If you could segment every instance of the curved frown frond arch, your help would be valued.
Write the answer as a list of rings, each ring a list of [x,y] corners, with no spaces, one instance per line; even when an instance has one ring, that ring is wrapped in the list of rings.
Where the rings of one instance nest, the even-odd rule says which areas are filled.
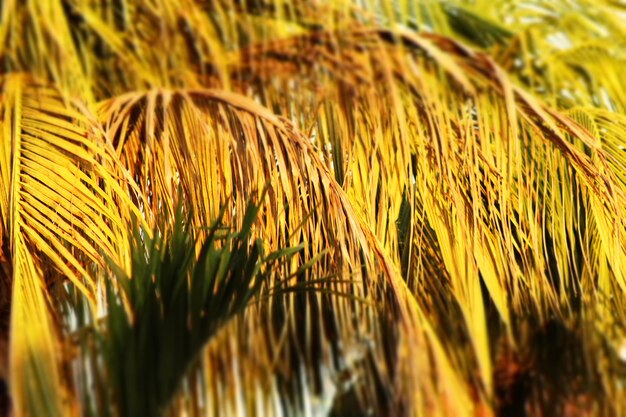
[[[216,90],[156,90],[143,93],[131,93],[102,103],[98,114],[122,160],[148,198],[144,211],[149,216],[171,203],[173,190],[180,188],[193,209],[197,224],[202,225],[225,204],[229,222],[240,223],[245,207],[243,201],[260,196],[263,189],[267,189],[255,229],[270,250],[303,243],[301,261],[317,259],[306,273],[298,273],[299,264],[284,265],[285,284],[310,282],[319,292],[304,296],[296,294],[249,315],[247,321],[256,324],[246,332],[246,346],[255,346],[253,356],[245,359],[248,365],[229,370],[224,378],[232,381],[234,371],[254,376],[254,363],[268,361],[275,364],[264,368],[265,376],[292,384],[304,377],[313,393],[320,394],[322,374],[346,372],[353,366],[364,368],[364,376],[357,389],[372,393],[362,398],[367,403],[374,404],[382,410],[408,406],[406,395],[423,395],[434,388],[425,380],[412,379],[430,367],[422,325],[423,317],[408,295],[398,273],[352,208],[346,196],[315,152],[309,141],[288,122],[249,99],[239,95]],[[211,374],[222,368],[231,346],[240,353],[239,332],[232,331],[213,345],[210,363],[221,363]],[[341,358],[352,350],[365,352],[355,365],[347,365]],[[434,354],[444,372],[451,372],[440,350]],[[407,347],[424,350],[422,355],[411,355]],[[400,369],[400,360],[408,361],[413,366]],[[299,362],[307,372],[293,368]],[[255,390],[245,389],[252,399]],[[215,381],[215,393],[219,392],[219,381]],[[393,386],[404,388],[394,394]],[[405,372],[413,377],[407,383]],[[321,315],[324,320],[310,320]],[[270,368],[277,374],[266,374]]]
[[[233,67],[233,78],[242,80],[241,88],[251,89],[263,103],[298,121],[310,134],[327,164],[350,197],[353,204],[399,264],[412,291],[444,324],[441,328],[458,327],[459,316],[451,315],[450,305],[458,307],[469,333],[485,387],[490,385],[491,374],[488,319],[483,307],[492,302],[501,320],[509,327],[511,311],[537,311],[544,317],[567,310],[579,290],[600,294],[623,294],[626,287],[626,270],[622,260],[626,252],[623,210],[626,194],[610,149],[603,149],[603,131],[586,129],[579,122],[547,106],[520,87],[485,53],[474,51],[453,40],[433,34],[357,27],[349,30],[316,32],[241,50],[239,66]]]

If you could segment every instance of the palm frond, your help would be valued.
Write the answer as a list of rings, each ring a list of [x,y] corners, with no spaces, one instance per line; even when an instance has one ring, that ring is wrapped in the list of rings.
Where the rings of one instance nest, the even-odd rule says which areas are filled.
[[[542,315],[568,308],[569,299],[580,290],[577,277],[594,270],[594,282],[604,282],[603,293],[623,292],[624,270],[621,264],[625,252],[623,227],[609,228],[608,224],[623,224],[624,189],[608,162],[614,159],[601,148],[596,137],[573,120],[547,107],[517,86],[486,54],[475,52],[451,40],[431,34],[356,29],[351,31],[319,32],[242,51],[241,65],[233,70],[236,77],[257,88],[255,92],[269,106],[287,114],[310,131],[322,155],[330,149],[326,164],[343,178],[344,188],[377,236],[393,254],[398,254],[398,233],[394,222],[407,190],[412,190],[413,269],[405,272],[415,294],[426,294],[426,305],[441,309],[427,299],[441,293],[441,276],[461,312],[480,367],[483,386],[490,387],[491,360],[482,285],[505,325],[510,323],[510,310],[538,309]],[[310,109],[317,109],[317,119],[304,119]],[[590,240],[591,224],[598,229],[597,237]],[[394,110],[372,115],[371,108]],[[572,255],[583,252],[583,271],[579,259]],[[451,312],[442,310],[434,316],[447,316]],[[324,98],[320,100],[318,90],[324,91]]]
[[[251,307],[246,315],[217,332],[202,356],[203,378],[186,380],[174,409],[192,414],[277,414],[310,413],[346,407],[386,414],[454,415],[505,412],[508,392],[502,376],[526,377],[515,365],[526,360],[553,386],[543,354],[552,341],[563,341],[564,357],[590,356],[571,365],[583,375],[581,384],[598,384],[592,400],[610,404],[596,409],[619,413],[620,381],[617,367],[626,283],[626,241],[623,137],[624,87],[621,75],[624,27],[624,7],[613,0],[447,1],[197,1],[189,0],[111,1],[48,0],[0,3],[0,61],[4,72],[28,72],[59,87],[49,89],[25,75],[9,75],[3,84],[0,153],[0,267],[14,279],[12,384],[18,411],[60,414],[71,391],[60,364],[71,355],[55,350],[62,342],[51,306],[59,307],[55,285],[63,275],[88,299],[88,310],[104,307],[96,295],[102,287],[102,257],[110,257],[130,271],[127,222],[131,210],[152,229],[161,211],[173,216],[177,187],[194,208],[191,226],[207,225],[225,206],[224,220],[238,228],[244,223],[247,200],[259,198],[260,215],[249,236],[262,238],[265,252],[305,242],[303,250],[279,265],[268,285],[316,288]],[[541,397],[536,379],[524,398],[531,413],[565,413],[568,399],[548,403]],[[548,396],[579,396],[573,377],[563,388],[546,390]],[[14,327],[31,317],[42,320],[37,332]],[[69,96],[95,106],[98,120]],[[588,368],[597,359],[600,372]],[[210,232],[197,231],[202,241]]]
[[[204,241],[197,242],[191,221],[183,205],[178,202],[175,219],[161,218],[157,220],[158,228],[148,234],[137,225],[131,242],[133,258],[130,276],[119,265],[112,265],[116,278],[107,284],[108,313],[105,326],[97,336],[97,343],[106,367],[102,370],[93,370],[101,373],[99,384],[110,387],[111,394],[108,403],[118,409],[113,415],[128,416],[164,416],[176,392],[181,389],[186,374],[197,365],[199,354],[206,343],[220,328],[246,308],[252,299],[258,297],[261,289],[275,269],[275,263],[288,261],[301,247],[265,254],[260,240],[250,242],[250,235],[259,207],[251,203],[247,206],[241,228],[237,233],[226,229],[221,220],[224,210],[209,228]],[[280,292],[273,292],[272,297],[282,297]],[[108,415],[107,411],[99,411],[99,415]],[[191,372],[191,381],[197,377]],[[119,292],[113,288],[115,282]]]
[[[26,72],[41,80],[52,82],[61,87],[64,94],[81,95],[82,99],[89,102],[93,98],[88,81],[86,68],[83,64],[81,57],[84,53],[83,45],[75,44],[72,37],[71,23],[63,1],[27,2],[9,0],[2,5],[0,19],[0,62],[3,72]]]
[[[411,320],[418,327],[421,319],[418,306],[406,307],[406,290],[395,269],[356,215],[343,192],[326,169],[307,139],[288,122],[251,100],[239,95],[216,90],[159,90],[145,93],[132,93],[101,103],[100,116],[123,162],[148,196],[148,205],[143,208],[146,213],[155,213],[163,207],[172,213],[173,190],[179,186],[194,209],[193,225],[206,224],[222,205],[227,205],[225,220],[238,225],[242,221],[245,207],[242,202],[255,197],[268,184],[267,195],[261,203],[261,216],[254,230],[255,235],[261,236],[269,251],[291,246],[301,241],[306,242],[301,257],[297,256],[282,269],[288,278],[286,284],[309,281],[316,277],[350,277],[350,282],[320,280],[313,288],[370,300],[376,304],[376,309],[368,308],[350,299],[333,297],[319,293],[306,296],[294,294],[287,301],[260,311],[250,320],[265,329],[261,332],[249,329],[243,346],[256,345],[254,362],[276,363],[276,378],[304,378],[312,393],[321,390],[322,369],[327,368],[339,373],[344,366],[331,364],[357,345],[373,358],[358,365],[380,377],[379,387],[395,386],[398,370],[394,352],[406,343],[420,343],[419,328],[385,329],[389,319]],[[363,400],[384,403],[379,407],[392,407],[397,400],[386,387],[377,392],[376,386],[363,383],[362,388],[375,391]],[[298,262],[321,253],[325,254],[307,271],[299,270]],[[425,358],[412,358],[417,363],[410,373],[429,367]],[[223,344],[213,344],[213,355],[223,356],[229,351]],[[398,343],[386,340],[389,331],[400,332],[397,337],[409,339]],[[322,312],[326,316],[324,321],[310,320]],[[299,362],[307,372],[292,367]],[[364,340],[373,340],[372,351],[368,346]],[[258,324],[258,320],[268,321],[274,325]],[[259,385],[244,392],[254,393]],[[246,368],[255,369],[254,365],[246,362]],[[432,389],[424,385],[417,391]],[[224,343],[234,343],[229,336]],[[359,317],[357,323],[349,317]],[[220,393],[216,384],[214,394]]]
[[[90,272],[97,265],[103,265],[102,253],[125,264],[126,244],[117,238],[127,235],[122,219],[128,214],[119,210],[127,199],[109,194],[122,175],[115,168],[112,149],[107,148],[103,134],[93,118],[76,104],[65,101],[57,91],[26,76],[17,74],[3,77],[0,106],[2,137],[0,175],[2,217],[1,240],[6,242],[12,274],[11,388],[16,413],[20,415],[71,415],[76,411],[62,368],[64,361],[63,345],[49,305],[48,289],[67,278],[92,302],[92,308],[96,309],[97,278]]]

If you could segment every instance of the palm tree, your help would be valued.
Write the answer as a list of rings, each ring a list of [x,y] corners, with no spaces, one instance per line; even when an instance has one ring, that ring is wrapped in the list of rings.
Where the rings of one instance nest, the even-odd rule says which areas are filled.
[[[12,287],[9,341],[9,367],[1,375],[9,384],[14,415],[49,416],[131,414],[124,401],[152,391],[138,387],[101,393],[115,375],[127,375],[140,361],[124,354],[115,322],[141,330],[141,309],[123,282],[162,283],[159,273],[138,261],[161,239],[156,263],[177,236],[187,236],[186,255],[202,264],[202,242],[210,242],[215,219],[242,235],[241,250],[290,255],[271,263],[243,314],[224,314],[199,347],[174,360],[176,374],[187,368],[171,400],[151,403],[159,413],[201,415],[508,415],[621,414],[624,291],[626,287],[626,171],[624,97],[620,72],[624,48],[611,40],[624,35],[624,11],[616,1],[569,0],[408,2],[177,0],[125,1],[11,1],[0,4],[0,57],[2,64],[0,107],[0,281]],[[173,294],[145,285],[138,299],[154,295],[157,304]],[[220,240],[216,247],[227,260],[232,247]],[[246,215],[251,200],[258,203],[254,223]],[[171,340],[157,325],[154,340]],[[5,289],[0,295],[0,313],[9,302]],[[177,224],[177,200],[187,218]],[[116,339],[118,356],[107,355]]]

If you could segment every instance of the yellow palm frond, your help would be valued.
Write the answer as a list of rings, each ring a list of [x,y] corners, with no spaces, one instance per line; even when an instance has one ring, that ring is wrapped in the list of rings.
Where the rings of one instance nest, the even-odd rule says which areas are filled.
[[[350,355],[350,350],[365,351],[355,366],[365,370],[364,382],[376,375],[384,386],[394,386],[404,380],[397,375],[406,372],[395,367],[408,360],[412,383],[401,382],[410,394],[432,390],[427,381],[419,382],[420,371],[430,367],[426,358],[412,357],[406,349],[411,345],[424,344],[421,323],[424,319],[417,306],[413,304],[396,270],[352,208],[346,196],[324,165],[308,140],[289,123],[248,98],[218,90],[155,90],[145,93],[131,93],[102,103],[99,114],[121,158],[148,196],[147,214],[171,204],[173,191],[180,185],[196,214],[195,223],[202,226],[224,203],[229,221],[240,222],[246,199],[258,197],[267,183],[269,189],[261,207],[262,215],[255,228],[270,250],[304,242],[303,261],[324,254],[305,275],[322,291],[344,294],[349,298],[312,295],[304,305],[297,294],[283,303],[255,311],[249,315],[244,346],[255,346],[254,357],[249,357],[239,350],[238,362],[246,358],[245,367],[233,369],[224,365],[208,368],[207,380],[215,397],[224,380],[216,379],[215,375],[247,385],[245,404],[254,404],[255,393],[264,386],[255,381],[299,375],[313,391],[321,389],[316,381],[326,372],[343,372],[329,361],[337,354]],[[208,363],[223,363],[232,347],[239,345],[240,332],[231,329],[209,349]],[[285,265],[286,284],[299,281],[298,264]],[[371,393],[363,400],[381,407],[373,384],[364,383],[359,388]],[[293,369],[291,363],[295,359],[312,372]],[[384,353],[401,356],[402,360],[385,362]],[[400,332],[396,343],[387,339],[389,331]],[[324,335],[336,326],[339,330],[331,340]],[[326,318],[323,322],[309,319],[319,314],[322,310]],[[403,322],[398,330],[388,320],[395,318]],[[318,281],[316,277],[335,277],[339,280]],[[354,301],[354,297],[372,302],[373,306]],[[254,368],[266,373],[260,380]],[[268,323],[284,323],[285,328]],[[218,369],[229,369],[225,376]],[[372,340],[371,349],[364,340]]]
[[[449,39],[429,34],[358,29],[349,31],[318,32],[241,51],[241,64],[233,70],[235,79],[253,80],[259,97],[301,123],[303,129],[310,131],[321,154],[369,225],[393,255],[398,254],[398,231],[395,224],[405,193],[412,192],[413,269],[406,273],[414,293],[441,294],[442,276],[460,309],[474,346],[484,386],[490,387],[491,374],[489,340],[481,285],[484,285],[502,320],[508,325],[511,310],[537,309],[542,314],[566,308],[571,294],[577,292],[578,260],[571,255],[579,243],[586,258],[610,264],[610,270],[591,263],[583,267],[603,272],[598,280],[611,283],[610,288],[623,288],[625,272],[621,262],[626,251],[623,228],[610,229],[608,224],[622,224],[625,193],[609,162],[612,158],[600,147],[597,137],[571,119],[549,108],[516,85],[485,53],[477,53]],[[598,239],[581,242],[573,233],[582,227],[577,213],[586,210],[586,223],[598,226]],[[370,109],[394,109],[374,113]]]
[[[194,210],[193,227],[209,225],[224,206],[228,224],[240,225],[248,200],[263,197],[260,216],[253,233],[271,250],[303,244],[304,250],[280,268],[285,282],[273,281],[268,286],[307,282],[319,291],[253,305],[244,318],[226,327],[208,346],[202,361],[203,383],[190,376],[174,411],[213,414],[273,414],[324,411],[343,395],[356,393],[361,403],[384,415],[401,411],[408,415],[486,415],[499,407],[499,381],[509,355],[534,355],[552,329],[571,339],[600,364],[602,390],[614,412],[620,408],[619,360],[626,290],[626,159],[624,149],[626,98],[621,73],[624,61],[624,7],[617,1],[568,0],[386,1],[325,0],[210,1],[180,0],[52,0],[23,2],[7,0],[0,7],[0,53],[3,75],[0,102],[0,274],[13,278],[12,388],[17,415],[62,415],[79,413],[66,369],[73,353],[66,353],[53,289],[65,284],[80,290],[94,311],[106,311],[99,298],[104,257],[128,264],[127,227],[131,212],[151,226],[158,212],[171,212],[178,187]]]
[[[11,349],[11,386],[15,411],[19,415],[73,415],[76,411],[63,368],[66,359],[62,341],[51,310],[48,290],[50,286],[61,285],[66,278],[92,302],[92,308],[96,311],[98,282],[94,272],[104,261],[105,256],[117,260],[124,266],[128,242],[119,238],[126,236],[127,213],[120,211],[128,199],[120,197],[122,189],[115,184],[123,177],[112,159],[114,152],[105,142],[103,132],[88,113],[77,104],[64,100],[58,91],[25,75],[17,74],[3,77],[0,104],[1,153],[0,158],[0,204],[2,215],[1,241],[6,239],[11,266],[13,283]]]

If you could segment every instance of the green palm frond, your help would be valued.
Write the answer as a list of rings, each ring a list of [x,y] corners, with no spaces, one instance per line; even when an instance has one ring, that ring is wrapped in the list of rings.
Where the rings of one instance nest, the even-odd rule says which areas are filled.
[[[222,326],[245,309],[254,297],[258,297],[263,286],[274,272],[276,263],[287,262],[301,247],[265,254],[260,240],[251,242],[250,235],[259,207],[252,204],[248,205],[239,231],[233,232],[221,223],[224,210],[209,228],[204,241],[196,241],[191,219],[184,211],[183,205],[179,202],[173,222],[166,218],[157,220],[159,227],[149,234],[137,227],[131,241],[132,267],[129,275],[117,265],[113,265],[115,279],[107,283],[108,313],[103,330],[97,335],[97,343],[104,360],[100,384],[110,387],[111,395],[108,402],[117,409],[114,415],[127,416],[165,416],[176,391],[180,390],[186,373],[195,367],[203,346]],[[98,415],[108,415],[108,411],[100,411]],[[272,297],[283,296],[279,290]]]

